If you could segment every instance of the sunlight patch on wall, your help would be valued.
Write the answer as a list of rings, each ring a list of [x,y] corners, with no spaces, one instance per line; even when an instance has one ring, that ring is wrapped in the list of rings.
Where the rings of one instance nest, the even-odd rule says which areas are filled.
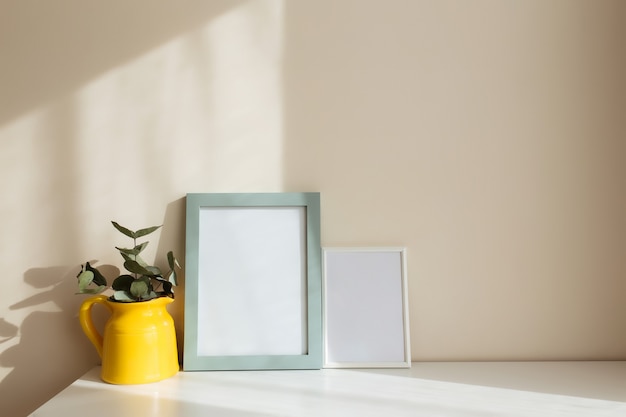
[[[79,155],[96,155],[94,171],[113,170],[112,177],[94,174],[86,183],[101,190],[108,184],[122,185],[123,198],[149,199],[151,193],[160,192],[178,193],[189,191],[277,189],[282,183],[282,107],[281,102],[282,2],[248,2],[210,21],[207,25],[177,38],[128,64],[114,70],[89,85],[77,95],[77,144],[80,148]],[[144,185],[140,191],[123,185],[134,181]],[[81,164],[92,164],[94,160],[82,159]]]

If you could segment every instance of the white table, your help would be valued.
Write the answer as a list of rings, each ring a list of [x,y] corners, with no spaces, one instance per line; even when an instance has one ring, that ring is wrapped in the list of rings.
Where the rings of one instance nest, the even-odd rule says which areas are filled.
[[[117,417],[172,416],[181,417],[236,416],[312,416],[319,417],[336,416],[435,417],[439,416],[548,417],[555,416],[626,417],[626,362],[486,362],[482,363],[414,363],[412,369],[327,369],[316,371],[271,371],[181,372],[169,379],[154,384],[117,386],[100,382],[98,366],[91,370],[33,413],[34,417],[64,417],[77,415]]]

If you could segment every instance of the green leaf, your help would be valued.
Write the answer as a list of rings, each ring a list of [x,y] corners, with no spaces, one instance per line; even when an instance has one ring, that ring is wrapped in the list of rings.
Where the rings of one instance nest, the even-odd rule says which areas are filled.
[[[159,228],[163,226],[161,225],[157,226],[153,226],[148,228],[141,229],[135,232],[135,237],[138,238],[149,234],[159,229]]]
[[[123,257],[125,261],[135,261],[135,256],[131,256],[126,254],[122,252],[120,252],[121,256]]]
[[[150,291],[146,296],[142,296],[142,298],[141,299],[145,301],[146,300],[150,300],[158,297],[158,295],[156,292],[152,291]]]
[[[126,262],[124,262],[124,266],[129,272],[144,275],[150,276],[154,275],[151,271],[134,260],[126,260]]]
[[[144,260],[138,255],[137,254],[134,258],[134,261],[138,263],[140,265],[145,268],[149,266],[147,262]]]
[[[174,285],[178,285],[177,283],[177,279],[176,268],[181,268],[180,265],[174,255],[172,251],[169,251],[167,254],[168,263],[170,268],[170,270],[168,274],[167,281]]]
[[[135,246],[134,250],[138,251],[137,252],[137,254],[141,253],[147,246],[149,243],[150,242],[146,241],[140,244],[136,246]]]
[[[131,283],[135,280],[133,276],[129,275],[121,275],[114,280],[112,284],[112,289],[117,291],[121,290],[126,291],[130,291]]]
[[[106,287],[106,280],[98,270],[94,268],[87,262],[81,269],[81,272],[77,275],[78,281],[78,293],[89,294],[96,294],[102,292]],[[88,288],[93,283],[98,286],[95,288]]]
[[[146,241],[138,245],[131,249],[126,248],[114,247],[123,255],[125,254],[135,256],[142,252],[148,244],[149,242]]]
[[[173,285],[178,285],[177,280],[177,275],[175,270],[171,270],[167,278],[167,282],[168,282]]]
[[[122,252],[121,253],[121,254],[125,261],[130,261],[135,262],[144,268],[148,266],[147,262],[146,262],[138,255],[128,255]]]
[[[106,286],[107,284],[106,278],[95,268],[92,267],[89,263],[90,262],[86,262],[85,266],[85,270],[92,272],[94,274],[93,281],[96,285],[102,286]]]
[[[137,238],[136,232],[131,231],[131,230],[124,227],[118,224],[117,222],[113,221],[112,222],[113,226],[119,231],[125,235],[134,239]]]
[[[145,270],[146,269],[151,272],[151,274],[147,274],[145,275],[149,275],[153,277],[162,277],[162,273],[160,269],[156,266],[145,266]]]
[[[82,270],[82,272],[77,276],[78,280],[78,289],[80,293],[82,293],[86,290],[93,280],[94,276],[93,272],[86,270]]]
[[[121,291],[115,291],[115,292],[112,297],[114,300],[124,302],[132,302],[137,301],[132,298],[128,292],[119,290]]]
[[[171,296],[173,297],[173,292],[172,283],[167,281],[163,283],[163,291],[164,295]]]
[[[171,270],[175,270],[176,267],[181,268],[180,265],[174,255],[172,251],[169,251],[167,254],[168,263]]]
[[[135,255],[134,250],[135,249],[122,248],[115,246],[115,247],[123,256],[124,254],[131,255]]]
[[[130,292],[132,296],[136,299],[140,299],[145,298],[149,295],[152,290],[150,287],[150,283],[148,277],[141,277],[141,278],[133,281],[130,288]]]

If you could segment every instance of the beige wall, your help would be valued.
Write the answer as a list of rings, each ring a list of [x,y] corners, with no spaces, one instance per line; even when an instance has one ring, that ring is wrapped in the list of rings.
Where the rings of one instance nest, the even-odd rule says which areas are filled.
[[[0,409],[15,417],[27,413],[99,361],[77,324],[76,311],[82,298],[73,294],[78,265],[89,258],[120,267],[113,245],[125,244],[108,223],[113,219],[134,229],[164,222],[163,231],[153,239],[150,256],[161,255],[171,248],[184,256],[184,194],[190,192],[321,191],[323,245],[407,246],[413,360],[626,359],[626,81],[626,3],[622,1],[451,1],[171,1],[43,2],[2,0],[0,16],[0,266]],[[182,298],[173,311],[180,330]]]

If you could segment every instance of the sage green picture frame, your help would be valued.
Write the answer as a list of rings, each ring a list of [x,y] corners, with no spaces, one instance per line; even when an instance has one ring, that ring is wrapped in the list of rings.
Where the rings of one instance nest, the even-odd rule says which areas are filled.
[[[186,246],[183,371],[294,369],[321,369],[323,360],[322,299],[322,266],[320,236],[320,194],[315,192],[297,193],[191,193],[186,195]]]

